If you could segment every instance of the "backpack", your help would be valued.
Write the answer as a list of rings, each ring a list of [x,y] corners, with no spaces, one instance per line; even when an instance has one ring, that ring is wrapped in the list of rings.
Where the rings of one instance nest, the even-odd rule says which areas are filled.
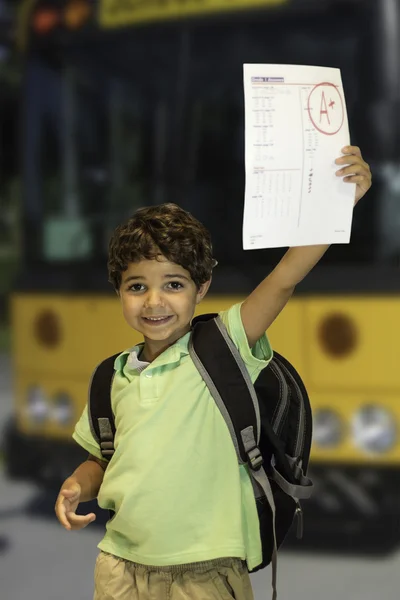
[[[260,374],[253,385],[241,357],[218,314],[205,314],[193,319],[189,347],[189,354],[210,391],[228,426],[237,455],[239,464],[247,464],[252,481],[259,518],[263,560],[252,572],[256,572],[272,563],[273,591],[276,599],[276,554],[297,516],[297,536],[302,538],[303,520],[300,500],[311,497],[313,484],[306,475],[309,461],[312,433],[312,417],[310,404],[306,389],[299,375],[289,361],[276,352],[269,364]],[[89,418],[93,435],[100,445],[103,459],[109,461],[114,453],[115,422],[111,407],[111,392],[116,354],[103,361],[96,369],[92,377],[89,393]]]

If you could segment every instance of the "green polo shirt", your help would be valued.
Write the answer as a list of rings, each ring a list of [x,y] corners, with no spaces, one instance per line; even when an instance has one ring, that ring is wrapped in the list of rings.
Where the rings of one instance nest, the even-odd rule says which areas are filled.
[[[115,515],[107,524],[105,535],[98,547],[104,551],[137,563],[160,566],[199,562],[224,557],[238,557],[246,561],[250,570],[262,562],[262,554],[257,511],[252,485],[247,466],[239,466],[228,428],[216,404],[192,361],[188,351],[189,332],[160,355],[141,372],[128,360],[133,348],[124,352],[114,361],[116,372],[112,389],[112,404],[116,425],[115,452],[107,468],[97,499],[101,508],[115,510]],[[267,337],[263,336],[251,350],[248,345],[240,314],[240,303],[219,314],[233,341],[239,350],[253,382],[273,356]],[[90,453],[101,458],[100,448],[91,433],[86,407],[72,435],[74,440]]]

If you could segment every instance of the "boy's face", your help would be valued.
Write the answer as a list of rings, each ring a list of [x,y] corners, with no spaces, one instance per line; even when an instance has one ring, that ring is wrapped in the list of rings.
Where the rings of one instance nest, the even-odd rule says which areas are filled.
[[[167,260],[162,256],[157,260],[144,260],[134,263],[130,263],[127,270],[122,273],[122,280],[119,292],[125,319],[132,328],[143,334],[147,345],[151,345],[153,350],[157,353],[157,347],[163,349],[172,344],[190,330],[190,323],[194,313],[196,305],[202,300],[208,290],[209,282],[205,283],[198,289],[187,270],[180,266]]]

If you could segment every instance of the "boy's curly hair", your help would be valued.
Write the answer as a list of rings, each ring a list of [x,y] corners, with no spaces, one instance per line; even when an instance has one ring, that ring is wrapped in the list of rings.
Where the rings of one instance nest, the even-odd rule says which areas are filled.
[[[167,203],[156,206],[141,208],[127,221],[116,228],[110,240],[109,246],[108,267],[109,279],[117,293],[121,286],[122,274],[128,267],[129,263],[145,259],[149,260],[156,259],[161,253],[168,261],[178,264],[188,271],[197,287],[211,278],[212,268],[217,264],[212,255],[212,246],[210,233],[201,223],[188,212],[173,203]]]

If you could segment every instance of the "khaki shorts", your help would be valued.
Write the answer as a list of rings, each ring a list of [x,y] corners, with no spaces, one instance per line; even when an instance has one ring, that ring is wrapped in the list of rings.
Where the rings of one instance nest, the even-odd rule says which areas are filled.
[[[244,562],[236,558],[219,559],[202,563],[164,567],[151,567],[137,564],[101,551],[97,558],[95,569],[95,587],[94,600],[236,600],[254,600],[251,584],[248,572]]]

